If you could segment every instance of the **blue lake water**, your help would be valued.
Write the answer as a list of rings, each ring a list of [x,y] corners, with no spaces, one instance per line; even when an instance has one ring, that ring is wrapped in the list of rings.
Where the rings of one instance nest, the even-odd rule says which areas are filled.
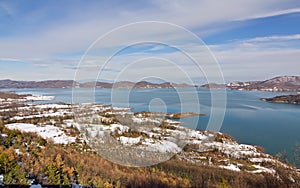
[[[300,143],[300,105],[267,103],[258,99],[262,97],[272,97],[288,93],[279,93],[256,91],[243,91],[227,90],[227,104],[225,117],[220,131],[228,134],[234,137],[237,141],[241,143],[258,145],[263,147],[267,153],[274,155],[279,152],[286,150],[292,159],[292,151],[296,143]],[[131,111],[147,111],[151,110],[169,112],[180,112],[183,104],[190,107],[195,106],[194,100],[182,100],[178,94],[174,89],[134,89],[129,92],[125,89],[115,89],[116,96],[113,103],[114,106],[126,107],[129,106],[135,109]],[[49,95],[57,97],[52,101],[43,101],[47,103],[60,102],[72,103],[72,89],[2,89],[2,91],[14,91],[18,93],[25,93]],[[203,117],[199,117],[197,128],[205,130],[209,119],[211,107],[211,97],[209,89],[197,88],[197,96],[199,97],[200,111],[208,116]],[[101,103],[112,104],[111,89],[96,89],[94,95],[96,103]],[[76,93],[78,97],[76,102],[89,102],[90,94],[87,94],[91,89],[77,89]],[[121,99],[128,94],[128,101],[119,100],[118,95]],[[181,92],[189,93],[192,89],[183,89]]]

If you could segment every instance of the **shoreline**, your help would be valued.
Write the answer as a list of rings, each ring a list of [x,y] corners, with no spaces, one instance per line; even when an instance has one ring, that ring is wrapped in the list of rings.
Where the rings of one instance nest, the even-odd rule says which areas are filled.
[[[159,162],[161,160],[167,160],[175,155],[182,160],[236,171],[244,171],[240,163],[221,163],[217,161],[211,162],[211,158],[222,156],[223,160],[235,160],[243,158],[244,162],[253,168],[252,173],[258,173],[262,172],[274,174],[274,170],[260,166],[262,161],[266,161],[288,167],[283,164],[277,162],[275,158],[270,155],[266,154],[256,146],[237,143],[233,138],[223,133],[211,131],[194,130],[181,126],[180,122],[172,120],[172,115],[166,114],[146,112],[134,113],[128,112],[129,108],[121,108],[113,107],[103,104],[97,104],[73,105],[65,103],[59,104],[55,103],[53,104],[36,104],[28,105],[24,104],[19,106],[13,111],[5,110],[0,111],[0,115],[11,113],[4,120],[5,127],[13,130],[16,129],[25,132],[33,132],[45,139],[51,141],[56,144],[77,144],[81,145],[85,142],[89,144],[92,150],[97,152],[105,158],[119,163],[136,165],[141,166],[148,165]],[[138,162],[141,157],[141,151],[147,154],[149,160]],[[188,117],[200,114],[188,113],[186,114],[176,114],[177,117]],[[119,159],[118,155],[126,156],[129,150],[133,154],[131,157]],[[115,150],[111,150],[111,148],[119,148]]]

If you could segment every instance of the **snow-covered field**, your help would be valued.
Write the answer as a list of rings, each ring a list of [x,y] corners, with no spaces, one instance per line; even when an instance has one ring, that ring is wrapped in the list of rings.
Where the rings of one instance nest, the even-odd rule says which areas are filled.
[[[19,130],[25,132],[31,132],[36,133],[43,138],[47,140],[51,139],[54,143],[59,144],[67,144],[75,142],[76,138],[74,137],[67,136],[64,132],[64,131],[57,127],[51,125],[39,126],[31,124],[20,123],[16,123],[14,124],[10,124],[4,125],[8,128],[12,130]]]

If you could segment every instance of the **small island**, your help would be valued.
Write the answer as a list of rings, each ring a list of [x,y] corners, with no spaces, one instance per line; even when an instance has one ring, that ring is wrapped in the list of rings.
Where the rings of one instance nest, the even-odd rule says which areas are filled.
[[[278,96],[271,98],[261,98],[261,100],[269,102],[278,103],[296,104],[300,104],[300,94],[296,94],[298,95],[286,95]]]

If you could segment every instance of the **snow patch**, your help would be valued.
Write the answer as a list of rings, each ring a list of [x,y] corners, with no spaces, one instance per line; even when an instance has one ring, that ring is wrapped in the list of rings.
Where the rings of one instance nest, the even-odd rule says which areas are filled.
[[[139,148],[142,148],[144,150],[156,152],[167,153],[165,152],[173,153],[177,153],[181,151],[181,148],[176,144],[170,141],[165,140],[155,141],[151,139],[145,139],[142,143],[143,145]]]
[[[66,144],[75,142],[76,138],[65,135],[65,133],[57,127],[50,125],[45,125],[44,127],[40,127],[36,125],[30,124],[20,123],[16,123],[14,124],[10,124],[4,125],[9,129],[14,130],[18,130],[26,132],[31,132],[36,133],[40,136],[45,139],[53,139],[53,142],[57,144]]]
[[[47,96],[37,95],[33,95],[31,96],[26,96],[25,99],[29,101],[38,101],[45,100],[43,101],[48,100],[52,100],[56,97],[54,96]]]
[[[234,171],[240,171],[240,169],[238,168],[239,167],[233,164],[228,164],[230,165],[226,166],[221,165],[218,167],[222,168]]]
[[[270,168],[271,169],[263,167],[259,165],[251,165],[256,168],[258,169],[250,172],[255,173],[260,173],[264,172],[272,174],[275,174],[276,171],[274,169]]]
[[[69,105],[61,104],[42,104],[40,105],[35,105],[36,108],[42,108],[40,109],[50,108],[63,109],[70,108],[70,106]]]
[[[134,138],[130,137],[120,136],[122,137],[119,137],[120,142],[124,145],[131,145],[129,146],[134,145],[140,142],[141,138],[141,137]]]

